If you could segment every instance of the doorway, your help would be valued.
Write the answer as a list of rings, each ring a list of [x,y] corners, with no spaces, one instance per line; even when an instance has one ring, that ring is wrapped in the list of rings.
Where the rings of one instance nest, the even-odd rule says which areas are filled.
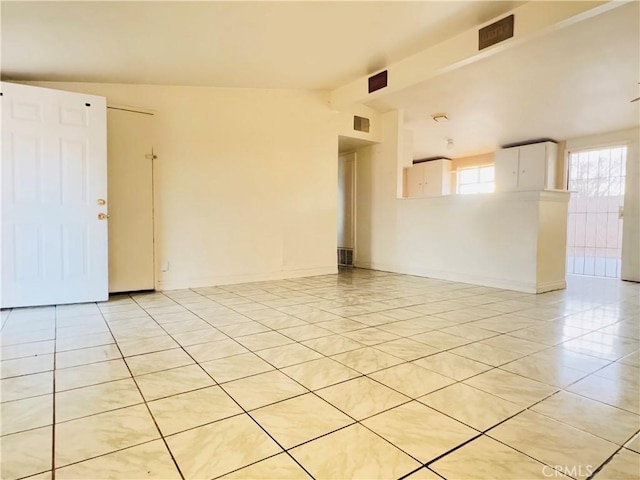
[[[616,278],[620,278],[621,272],[622,234],[627,150],[627,146],[613,146],[611,147],[570,152],[568,160],[568,190],[572,192],[568,212],[567,251],[567,273],[572,274]]]
[[[107,117],[108,156],[109,240],[109,293],[153,290],[155,287],[154,263],[153,170],[153,113],[122,107],[109,106]]]
[[[355,169],[356,153],[347,153],[349,154],[340,155],[338,161],[338,195],[337,218],[337,260],[338,266],[354,267],[355,227]]]

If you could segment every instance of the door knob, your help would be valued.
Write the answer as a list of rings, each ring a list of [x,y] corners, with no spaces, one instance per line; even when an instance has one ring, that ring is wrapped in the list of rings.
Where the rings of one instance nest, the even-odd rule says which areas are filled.
[[[105,220],[109,218],[109,215],[104,213],[99,213],[98,215],[98,219],[103,220]]]
[[[100,205],[105,205],[106,203],[106,201],[104,199],[100,198],[97,200],[97,204]]]

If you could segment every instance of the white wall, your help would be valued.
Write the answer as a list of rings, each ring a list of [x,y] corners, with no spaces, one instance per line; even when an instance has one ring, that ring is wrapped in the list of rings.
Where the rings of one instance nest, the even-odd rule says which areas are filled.
[[[410,199],[397,198],[397,184],[398,166],[404,163],[403,148],[400,143],[405,140],[401,127],[402,115],[397,111],[383,115],[383,140],[381,144],[358,150],[357,174],[356,266],[531,292],[564,288],[564,259],[556,266],[557,256],[563,256],[566,249],[566,213],[568,194],[559,192],[523,192]]]
[[[640,282],[640,129],[634,128],[625,130],[566,140],[566,156],[572,151],[616,145],[627,145],[627,161],[624,204],[623,237],[621,270],[621,279],[626,280]]]
[[[336,272],[337,136],[334,127],[336,114],[329,109],[327,94],[302,91],[141,85],[83,84],[39,82],[38,86],[105,95],[109,104],[130,105],[156,111],[155,216],[156,264],[159,289],[170,289],[328,273]],[[159,272],[159,265],[167,260],[171,266],[167,272]]]

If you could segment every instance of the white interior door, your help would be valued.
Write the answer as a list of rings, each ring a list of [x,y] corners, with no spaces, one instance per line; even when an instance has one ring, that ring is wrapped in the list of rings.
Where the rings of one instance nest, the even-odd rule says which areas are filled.
[[[109,291],[113,293],[154,289],[153,187],[152,132],[153,115],[145,113],[126,110],[108,108],[108,190],[110,202],[109,237]]]
[[[2,107],[1,214],[1,262],[2,278],[0,306],[12,307],[99,301],[108,299],[108,271],[107,220],[98,218],[101,213],[107,214],[106,205],[100,205],[107,200],[106,129],[106,99],[100,97],[2,82]]]

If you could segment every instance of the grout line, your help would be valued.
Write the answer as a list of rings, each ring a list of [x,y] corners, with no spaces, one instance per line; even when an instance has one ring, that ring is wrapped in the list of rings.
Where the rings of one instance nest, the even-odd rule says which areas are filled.
[[[58,308],[56,305],[54,312],[55,315],[54,320],[54,346],[53,359],[52,382],[52,389],[53,387],[52,396],[52,449],[51,472],[51,480],[55,480],[56,476],[56,465],[55,461],[56,443],[56,403],[57,399],[56,384],[56,371],[57,337]]]

